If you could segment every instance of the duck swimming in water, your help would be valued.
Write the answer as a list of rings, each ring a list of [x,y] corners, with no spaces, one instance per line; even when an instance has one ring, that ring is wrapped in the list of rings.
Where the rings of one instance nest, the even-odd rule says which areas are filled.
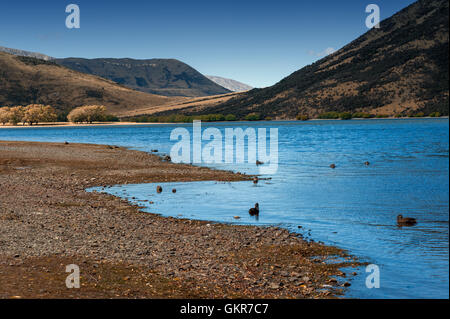
[[[403,217],[402,215],[398,215],[397,218],[397,223],[400,225],[404,225],[408,226],[415,225],[417,222],[415,218]]]
[[[259,205],[260,204],[256,203],[254,208],[250,208],[249,210],[249,214],[252,216],[258,216],[259,214]]]

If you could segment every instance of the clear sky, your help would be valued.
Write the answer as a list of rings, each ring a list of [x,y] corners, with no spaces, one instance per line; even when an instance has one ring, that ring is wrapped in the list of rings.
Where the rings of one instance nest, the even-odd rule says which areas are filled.
[[[228,77],[258,87],[273,85],[284,77],[321,57],[327,52],[338,49],[368,30],[365,24],[366,15],[365,9],[368,4],[375,3],[381,8],[381,18],[385,19],[415,1],[409,0],[312,0],[306,1],[278,0],[274,1],[256,0],[227,1],[167,0],[110,0],[106,1],[84,0],[57,0],[51,1],[39,0],[0,0],[0,45],[24,50],[40,52],[54,57],[83,57],[87,58],[106,57],[147,59],[152,58],[174,58],[185,62],[204,74]],[[71,3],[79,5],[81,13],[81,29],[66,29],[65,22],[67,15],[64,8]]]

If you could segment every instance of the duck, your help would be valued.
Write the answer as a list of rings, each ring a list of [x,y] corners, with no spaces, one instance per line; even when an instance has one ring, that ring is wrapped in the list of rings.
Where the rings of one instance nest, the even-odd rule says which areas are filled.
[[[257,160],[256,163],[257,166],[260,165],[264,164],[264,162]]]
[[[335,164],[331,164],[330,167],[330,168],[335,169],[336,167],[336,165]]]
[[[257,176],[256,175],[253,179],[253,184],[257,184],[259,180]]]
[[[260,204],[256,203],[254,208],[250,208],[249,210],[249,214],[252,216],[258,216],[259,214],[259,205]]]
[[[417,222],[415,218],[405,217],[401,216],[403,215],[398,215],[397,218],[397,223],[400,225],[415,225]]]
[[[174,187],[172,190],[172,193],[176,193],[177,191]]]
[[[367,166],[371,165],[370,164],[370,163],[371,162],[367,161],[363,163]]]
[[[162,187],[161,186],[157,186],[156,191],[157,189],[157,193],[161,193],[162,191]]]

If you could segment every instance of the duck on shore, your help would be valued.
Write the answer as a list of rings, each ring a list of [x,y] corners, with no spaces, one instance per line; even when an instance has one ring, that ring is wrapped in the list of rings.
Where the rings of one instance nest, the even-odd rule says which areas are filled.
[[[400,225],[406,225],[408,226],[415,225],[417,222],[415,218],[403,217],[402,215],[398,215],[397,218],[397,223]]]
[[[260,204],[256,203],[254,208],[250,208],[249,210],[249,214],[252,216],[258,216],[259,214],[259,205]]]
[[[259,180],[257,176],[256,175],[253,179],[253,184],[257,184]]]

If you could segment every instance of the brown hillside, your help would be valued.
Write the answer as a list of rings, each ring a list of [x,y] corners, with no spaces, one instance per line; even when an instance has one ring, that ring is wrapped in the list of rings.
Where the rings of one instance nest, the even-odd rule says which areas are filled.
[[[104,104],[112,114],[119,114],[137,108],[153,109],[153,107],[184,100],[177,97],[170,98],[136,91],[119,85],[112,81],[74,71],[51,62],[29,57],[20,57],[0,52],[0,106],[26,105],[31,103],[48,104],[53,106],[60,112],[66,112],[81,105],[90,104]]]
[[[449,4],[447,0],[421,0],[407,7],[391,17],[381,22],[379,30],[374,28],[335,53],[297,71],[271,87],[251,90],[222,103],[200,111],[188,108],[181,111],[186,114],[213,113],[227,114],[232,113],[241,117],[253,112],[260,113],[262,117],[285,118],[293,118],[300,113],[314,117],[324,112],[334,111],[341,112],[365,112],[373,114],[400,115],[422,112],[426,113],[439,112],[443,115],[449,115],[448,100],[449,91],[448,82]]]

